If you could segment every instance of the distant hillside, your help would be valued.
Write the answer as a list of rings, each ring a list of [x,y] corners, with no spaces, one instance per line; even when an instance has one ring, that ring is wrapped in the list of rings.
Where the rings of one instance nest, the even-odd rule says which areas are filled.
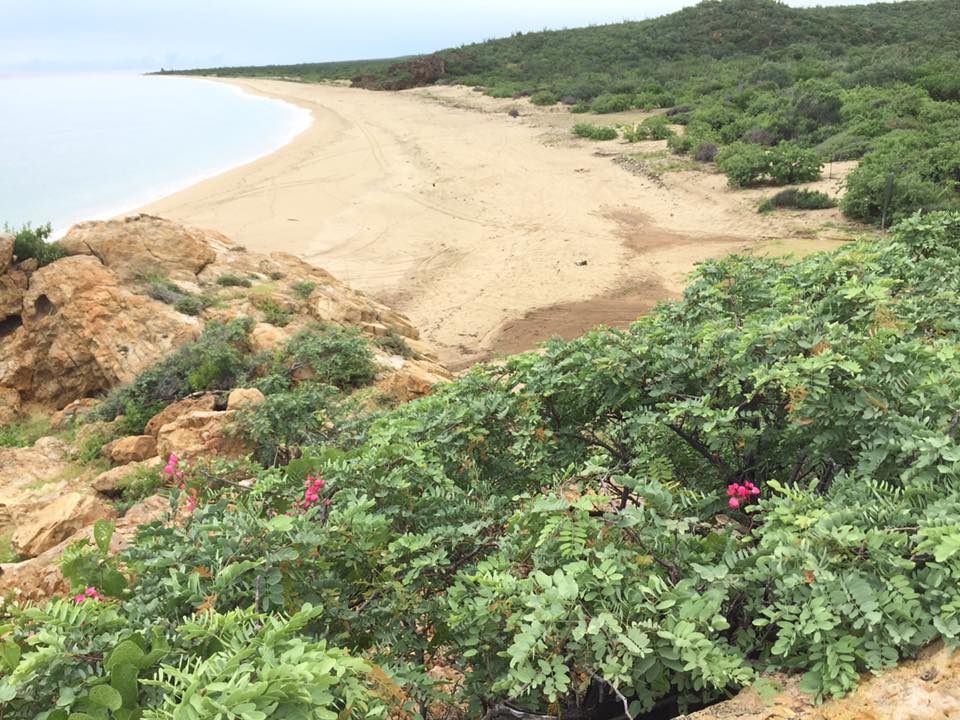
[[[792,144],[817,154],[810,162],[864,158],[859,169],[851,175],[843,208],[847,216],[884,225],[920,209],[948,209],[960,206],[960,142],[960,1],[928,0],[839,7],[793,8],[774,0],[706,0],[695,6],[656,19],[568,30],[528,33],[442,51],[424,60],[395,59],[339,63],[193,70],[189,73],[229,76],[280,77],[305,81],[352,79],[361,88],[400,89],[431,81],[481,86],[493,97],[528,97],[538,105],[566,102],[574,112],[608,113],[632,109],[672,108],[673,122],[686,126],[686,132],[670,138],[673,151],[718,161],[735,185],[767,182],[769,158],[755,148]],[[441,70],[432,74],[420,72],[424,63]],[[791,146],[780,155],[797,156]]]
[[[758,61],[791,65],[802,61],[808,64],[794,79],[838,71],[855,76],[882,65],[898,79],[960,67],[925,68],[912,67],[938,57],[956,61],[960,53],[960,4],[954,0],[921,0],[836,7],[792,8],[775,0],[705,0],[699,4],[665,16],[649,20],[564,30],[526,33],[440,51],[447,65],[443,82],[494,86],[515,83],[527,90],[546,90],[588,101],[604,92],[638,91],[654,82],[687,83],[691,75],[709,76],[707,63],[717,60]],[[341,62],[198,69],[178,72],[232,76],[265,76],[307,80],[348,79],[358,75],[383,73],[392,64],[409,58]]]

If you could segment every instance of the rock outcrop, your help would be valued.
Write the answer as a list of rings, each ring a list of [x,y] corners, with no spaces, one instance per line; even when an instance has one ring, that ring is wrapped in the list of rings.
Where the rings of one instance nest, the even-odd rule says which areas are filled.
[[[22,404],[41,405],[59,409],[128,381],[198,335],[206,321],[247,317],[260,318],[277,307],[290,318],[285,327],[258,322],[250,339],[257,349],[273,349],[313,322],[355,326],[372,336],[394,333],[416,342],[419,334],[406,317],[350,288],[326,272],[284,252],[266,256],[245,252],[220,233],[183,226],[157,217],[138,215],[119,220],[76,224],[61,242],[69,255],[37,270],[34,262],[13,262],[11,237],[0,235],[0,396],[7,411],[0,414],[0,423],[7,423]],[[199,318],[187,313],[170,300],[188,295]],[[205,308],[200,295],[215,293],[218,301]],[[439,381],[447,377],[444,368],[432,365]]]
[[[67,589],[56,565],[66,545],[88,536],[94,521],[116,517],[110,498],[121,497],[128,482],[150,481],[172,452],[186,460],[245,456],[250,451],[230,430],[235,415],[266,400],[260,389],[238,388],[226,393],[202,392],[167,405],[146,423],[143,434],[118,437],[124,421],[85,422],[81,420],[109,390],[134,378],[200,335],[207,322],[254,318],[249,344],[256,351],[275,351],[297,333],[316,324],[356,327],[370,338],[379,370],[376,380],[379,393],[403,400],[421,396],[449,376],[406,317],[344,285],[330,274],[286,253],[260,255],[246,252],[218,232],[186,227],[153,216],[137,215],[120,220],[80,223],[61,242],[68,255],[40,269],[35,260],[17,261],[13,255],[13,238],[0,234],[0,426],[13,422],[24,409],[49,412],[51,431],[60,433],[77,424],[71,445],[54,437],[40,439],[32,448],[0,449],[0,536],[8,538],[21,561],[0,566],[0,598],[17,588],[25,598],[40,600]],[[119,522],[114,544],[127,542],[138,524],[160,517],[170,507],[167,498],[154,498],[130,510]],[[76,460],[99,447],[101,457],[117,467],[104,471]]]
[[[29,600],[40,602],[56,595],[65,595],[69,590],[69,584],[60,572],[59,562],[67,545],[82,540],[92,541],[92,527],[86,527],[32,559],[17,563],[0,564],[0,597],[12,596],[20,601]],[[152,496],[131,507],[117,523],[111,542],[111,552],[118,552],[129,545],[139,526],[159,519],[170,510],[169,499],[159,496]]]
[[[120,279],[94,257],[75,256],[61,259],[32,273],[28,287],[22,296],[15,329],[0,342],[0,387],[17,391],[23,401],[33,401],[60,408],[74,400],[131,380],[141,371],[200,333],[201,324],[197,319],[179,313],[170,307],[134,292],[121,284]]]
[[[37,511],[29,522],[19,523],[11,538],[12,549],[21,557],[30,558],[37,556],[71,536],[79,530],[93,524],[97,521],[114,517],[115,513],[106,501],[93,495],[74,492],[70,492],[60,496]]]

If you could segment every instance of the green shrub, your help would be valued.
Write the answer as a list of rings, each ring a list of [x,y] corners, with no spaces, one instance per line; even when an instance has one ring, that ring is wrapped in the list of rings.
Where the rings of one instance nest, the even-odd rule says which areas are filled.
[[[49,418],[43,412],[16,421],[6,426],[0,426],[0,448],[15,448],[31,446],[40,438],[51,434],[51,427]]]
[[[802,148],[793,143],[782,143],[772,148],[765,148],[757,145],[745,143],[736,143],[721,150],[717,155],[717,164],[720,171],[726,174],[730,185],[736,187],[748,187],[758,185],[766,181],[779,185],[802,182],[809,182],[820,178],[822,163],[814,151]]]
[[[579,101],[570,108],[570,113],[582,114],[587,113],[591,111],[591,106],[589,102]]]
[[[6,226],[6,230],[14,233],[14,254],[19,261],[35,258],[41,267],[49,264],[65,256],[66,252],[58,242],[49,242],[49,238],[52,233],[52,227],[49,223],[33,228],[29,223],[14,231]]]
[[[575,125],[572,131],[577,137],[600,141],[614,140],[618,137],[618,133],[615,128],[607,126],[597,126],[585,123],[580,123]]]
[[[310,281],[301,281],[293,284],[291,287],[298,298],[303,301],[307,301],[310,297],[318,285],[316,282]]]
[[[301,446],[325,444],[332,435],[332,421],[337,410],[337,401],[341,395],[335,387],[314,382],[299,384],[291,389],[267,395],[263,402],[253,406],[243,408],[237,413],[234,431],[254,453],[257,460],[267,467],[288,464],[295,456]]]
[[[308,368],[316,381],[343,389],[359,387],[369,384],[376,375],[372,353],[365,338],[356,329],[347,329],[337,326],[303,331],[291,338],[286,347],[285,355],[289,360],[294,371],[301,368]]]
[[[769,153],[770,164],[769,175],[772,182],[777,185],[811,182],[820,179],[823,164],[815,151],[803,148],[794,143],[784,142],[771,149]]]
[[[556,104],[559,102],[559,98],[555,93],[548,91],[540,91],[533,94],[530,99],[531,103],[538,106],[551,106]]]
[[[204,310],[205,305],[202,299],[192,296],[184,296],[176,300],[173,307],[176,311],[186,315],[197,316]]]
[[[634,100],[632,96],[624,94],[605,94],[596,98],[591,104],[591,111],[598,114],[605,114],[628,111],[633,108]]]
[[[207,323],[200,338],[180,348],[176,353],[144,371],[132,383],[115,389],[90,415],[90,419],[111,420],[120,415],[125,416],[124,425],[129,434],[141,434],[147,421],[165,406],[195,392],[213,390],[230,390],[249,376],[253,369],[248,340],[251,323],[247,318],[224,324],[214,321]]]
[[[262,312],[265,322],[278,327],[284,327],[289,324],[293,314],[286,308],[271,298],[266,298],[257,303],[258,309]]]
[[[741,143],[729,146],[721,150],[717,156],[717,168],[727,176],[729,184],[734,187],[748,187],[758,185],[768,175],[770,168],[770,162],[767,150],[759,146]]]
[[[836,207],[838,202],[823,192],[792,188],[788,188],[765,200],[760,204],[758,211],[762,213],[769,212],[779,208],[791,208],[808,210],[815,209],[824,209]]]
[[[375,338],[375,344],[393,354],[401,356],[408,359],[414,359],[420,356],[410,348],[405,338],[390,328],[385,335]]]
[[[243,287],[248,288],[252,286],[252,282],[249,278],[233,274],[226,274],[217,278],[217,284],[226,287]]]
[[[149,297],[169,305],[174,305],[181,300],[190,296],[187,292],[182,289],[175,283],[166,278],[158,277],[150,277],[148,281],[146,292]]]

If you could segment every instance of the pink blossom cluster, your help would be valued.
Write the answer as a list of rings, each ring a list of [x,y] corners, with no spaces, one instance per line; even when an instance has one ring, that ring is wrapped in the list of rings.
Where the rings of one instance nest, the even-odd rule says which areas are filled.
[[[80,604],[88,600],[99,601],[105,600],[105,597],[100,594],[95,587],[86,587],[84,592],[74,596],[73,600],[76,604]]]
[[[306,488],[302,504],[303,509],[308,509],[321,501],[320,494],[326,484],[325,479],[318,477],[308,476],[305,484]],[[326,507],[331,506],[331,500],[327,498],[321,502]]]
[[[750,481],[744,481],[744,484],[735,483],[728,485],[727,491],[728,501],[728,506],[735,509],[748,502],[750,498],[760,495],[760,489]]]
[[[182,480],[185,476],[185,472],[179,468],[180,459],[175,453],[171,453],[168,458],[167,464],[163,469],[163,473],[171,479]],[[188,492],[186,501],[187,511],[192,513],[196,509],[198,502],[196,489],[192,489]],[[181,491],[186,490],[186,483],[180,482],[178,486]]]
[[[184,472],[178,468],[180,460],[176,454],[171,453],[168,458],[167,465],[163,468],[163,472],[172,478],[181,479],[184,477]]]

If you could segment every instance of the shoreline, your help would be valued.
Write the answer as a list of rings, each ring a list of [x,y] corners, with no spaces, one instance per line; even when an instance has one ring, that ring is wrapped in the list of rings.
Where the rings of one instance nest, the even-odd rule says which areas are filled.
[[[329,84],[292,83],[277,80],[213,78],[219,82],[307,109],[314,116],[312,125],[276,152],[143,206],[141,211],[217,230],[254,252],[289,251],[330,272],[342,281],[407,315],[449,367],[460,368],[499,353],[530,349],[556,332],[570,338],[599,323],[623,326],[661,300],[678,296],[696,262],[790,237],[789,219],[758,218],[754,195],[727,190],[723,177],[698,171],[664,174],[664,179],[641,177],[611,161],[611,145],[571,139],[568,114],[522,104],[522,118],[510,119],[505,109],[517,103],[478,96],[467,88],[433,87],[395,93],[365,91]]]
[[[296,109],[300,117],[283,135],[275,146],[266,150],[256,151],[239,159],[209,170],[204,170],[160,189],[153,189],[144,192],[143,196],[117,205],[107,210],[99,211],[84,216],[79,222],[91,220],[104,220],[138,212],[142,208],[189,189],[206,181],[266,158],[292,142],[301,134],[309,129],[313,123],[313,116],[309,113],[303,113],[301,107],[278,98],[272,98],[265,95],[246,91],[242,88],[226,84],[234,89],[237,94],[258,101],[268,101],[289,106]],[[61,239],[75,223],[69,223],[62,227],[54,227],[50,240]],[[146,73],[144,76],[194,80],[209,82],[217,82],[211,78],[184,76],[163,76]]]

